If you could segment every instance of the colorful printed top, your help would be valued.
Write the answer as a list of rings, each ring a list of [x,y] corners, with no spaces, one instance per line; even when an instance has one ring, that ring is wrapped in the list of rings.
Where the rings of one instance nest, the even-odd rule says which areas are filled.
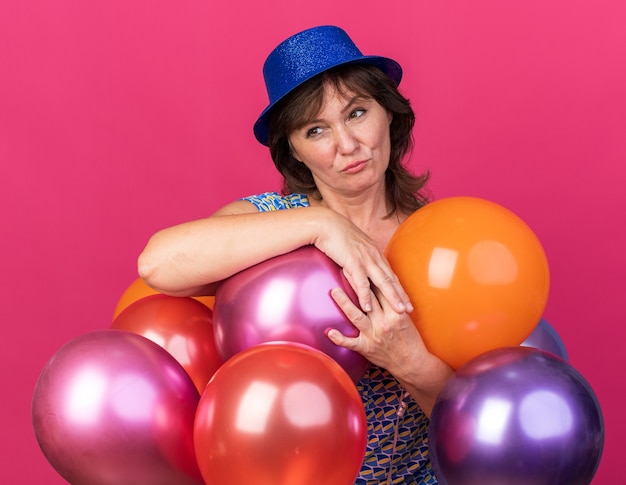
[[[365,408],[368,426],[368,440],[363,464],[355,485],[382,485],[387,484],[420,485],[436,485],[437,481],[431,466],[428,441],[428,420],[412,397],[408,395],[393,376],[382,368],[372,366],[357,385]],[[305,194],[292,194],[284,196],[276,192],[269,192],[241,199],[250,202],[261,212],[310,206]]]

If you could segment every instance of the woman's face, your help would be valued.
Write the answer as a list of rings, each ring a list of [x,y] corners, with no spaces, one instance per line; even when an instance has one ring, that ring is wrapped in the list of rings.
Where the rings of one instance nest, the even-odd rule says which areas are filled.
[[[375,100],[347,91],[341,95],[331,84],[324,87],[324,101],[321,109],[315,118],[290,134],[289,141],[294,158],[305,164],[312,173],[318,189],[323,193],[325,189],[349,195],[359,193],[372,187],[384,187],[384,175],[389,163],[390,151],[390,124],[393,116]]]

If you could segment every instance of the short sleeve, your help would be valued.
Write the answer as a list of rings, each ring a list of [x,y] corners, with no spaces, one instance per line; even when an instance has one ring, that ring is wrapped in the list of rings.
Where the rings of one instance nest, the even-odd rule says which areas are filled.
[[[261,194],[245,197],[241,199],[251,203],[261,212],[280,210],[309,206],[308,197],[304,194],[291,194],[284,196],[277,192],[266,192]]]

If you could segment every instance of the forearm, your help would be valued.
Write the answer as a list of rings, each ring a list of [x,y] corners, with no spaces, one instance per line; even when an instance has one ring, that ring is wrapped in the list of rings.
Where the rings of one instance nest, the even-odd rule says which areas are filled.
[[[162,230],[151,238],[138,260],[139,274],[149,285],[162,292],[181,296],[199,293],[205,288],[257,263],[314,242],[317,220],[324,217],[322,210],[315,208],[302,208],[282,211],[218,214],[206,219],[190,222]]]
[[[396,376],[399,381],[419,405],[423,412],[429,417],[432,411],[439,393],[448,379],[452,376],[454,371],[444,362],[432,355],[426,363],[422,365],[419,369],[410,369],[403,377]]]

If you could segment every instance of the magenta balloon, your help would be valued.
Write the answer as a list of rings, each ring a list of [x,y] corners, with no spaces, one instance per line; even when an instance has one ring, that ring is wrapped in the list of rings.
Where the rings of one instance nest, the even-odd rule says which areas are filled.
[[[193,446],[193,426],[199,395],[195,385],[177,361],[166,351],[145,337],[121,330],[103,330],[80,336],[63,345],[44,367],[35,387],[32,404],[33,428],[43,453],[57,472],[74,485],[199,485],[204,483],[198,467]]]
[[[368,368],[369,362],[358,353],[333,344],[326,335],[327,329],[334,328],[349,336],[355,336],[359,333],[330,296],[330,290],[341,287],[356,304],[357,298],[338,265],[313,246],[306,246],[280,256],[270,259],[238,273],[224,281],[217,290],[214,308],[213,321],[217,350],[223,361],[250,347],[261,343],[275,341],[289,341],[308,345],[327,354],[340,364],[356,383]]]
[[[585,379],[568,362],[545,351],[523,346],[497,349],[478,356],[463,365],[445,385],[437,399],[430,419],[430,447],[434,468],[441,484],[454,485],[589,485],[599,464],[604,444],[603,416],[595,394]]]
[[[543,318],[542,318],[531,334],[521,345],[524,346],[531,347],[550,352],[560,357],[565,360],[568,360],[567,352],[561,338],[554,328]]]

